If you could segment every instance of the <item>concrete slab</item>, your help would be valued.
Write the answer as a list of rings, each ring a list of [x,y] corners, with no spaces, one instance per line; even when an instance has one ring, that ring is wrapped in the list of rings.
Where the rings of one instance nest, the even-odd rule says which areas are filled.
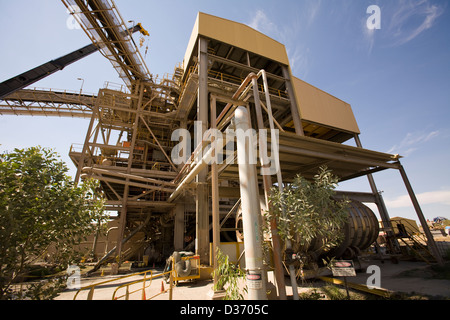
[[[411,293],[419,293],[427,295],[436,296],[450,297],[450,280],[446,280],[430,279],[425,276],[403,277],[401,273],[408,270],[423,269],[429,266],[423,262],[401,261],[397,264],[387,261],[374,260],[365,262],[364,267],[374,265],[380,267],[380,280],[381,288],[396,292]],[[143,275],[136,275],[123,279],[117,279],[122,276],[110,276],[91,278],[85,278],[81,279],[81,285],[82,287],[92,284],[106,281],[116,279],[116,281],[99,285],[94,291],[93,300],[111,300],[116,289],[120,285],[130,284],[128,289],[130,300],[142,300],[142,282],[135,284],[130,283],[143,279]],[[172,300],[212,300],[212,292],[213,280],[200,279],[190,281],[182,282],[173,287]],[[149,286],[145,288],[145,299],[155,296],[152,300],[169,300],[169,285],[163,278],[158,278],[153,280]],[[348,282],[366,285],[371,274],[364,271],[359,271],[356,276],[347,278]],[[299,286],[298,291],[301,293],[308,290],[312,287],[316,287],[321,286],[320,281],[316,281],[308,280],[304,286],[298,281]],[[72,300],[77,290],[66,290],[59,295],[55,300]],[[286,276],[286,292],[288,296],[292,297],[292,288],[290,283],[290,279]],[[88,290],[84,290],[78,294],[77,300],[86,300],[88,295]],[[123,287],[116,292],[116,296],[121,296],[121,300],[125,299],[126,287]],[[162,273],[162,270],[155,269],[154,274]],[[415,272],[413,275],[421,273]],[[240,283],[243,287],[244,282]]]

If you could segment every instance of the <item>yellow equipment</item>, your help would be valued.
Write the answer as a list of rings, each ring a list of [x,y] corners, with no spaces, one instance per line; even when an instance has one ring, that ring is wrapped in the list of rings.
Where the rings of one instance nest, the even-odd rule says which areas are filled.
[[[173,281],[178,284],[178,281],[182,281],[198,279],[200,278],[200,267],[199,269],[200,256],[194,254],[190,252],[174,252],[171,257],[167,261],[170,266],[171,270],[174,270],[173,277]]]

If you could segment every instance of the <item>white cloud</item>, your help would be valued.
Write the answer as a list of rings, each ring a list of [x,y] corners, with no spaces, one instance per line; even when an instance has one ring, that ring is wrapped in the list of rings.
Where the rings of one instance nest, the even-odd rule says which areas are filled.
[[[278,33],[278,29],[276,25],[269,19],[263,10],[256,10],[255,14],[252,18],[251,22],[247,24],[254,29],[266,34],[270,36],[270,35],[274,36]]]
[[[369,29],[366,24],[368,16],[363,17],[361,23],[365,48],[370,56],[376,43],[382,43],[387,46],[394,47],[400,46],[412,41],[420,35],[434,26],[445,10],[445,6],[442,2],[432,3],[432,0],[401,0],[383,3],[381,7],[381,30]]]
[[[364,20],[364,26],[363,28],[364,32],[364,36],[367,46],[367,50],[369,55],[370,55],[373,49],[375,42],[375,34],[377,30],[375,29],[368,29],[365,23],[366,20]]]
[[[311,26],[314,22],[320,10],[322,3],[322,1],[320,0],[316,0],[308,3],[308,7],[306,11],[307,12],[306,17],[307,15],[307,26]]]
[[[416,194],[416,196],[420,205],[433,204],[439,204],[446,205],[450,206],[450,190],[437,190],[439,191],[423,192],[425,193]],[[413,206],[409,195],[403,195],[391,200],[385,199],[387,206],[393,208],[400,208],[404,207]]]
[[[420,132],[408,133],[403,140],[399,143],[391,147],[386,153],[397,153],[403,156],[408,156],[415,151],[419,149],[420,146],[434,138],[439,135],[439,131],[433,131],[429,132]]]
[[[292,18],[282,21],[276,23],[271,20],[269,15],[263,10],[259,9],[255,11],[247,25],[284,44],[286,48],[292,70],[295,75],[305,78],[308,73],[310,62],[310,50],[302,40],[310,27],[314,24],[320,12],[322,1],[318,0],[305,3],[303,9],[293,13]]]
[[[402,45],[414,39],[428,29],[432,28],[439,16],[441,16],[444,11],[444,7],[433,3],[432,5],[430,0],[423,0],[419,1],[415,0],[402,0],[392,15],[390,21],[388,32],[394,41],[394,45]]]

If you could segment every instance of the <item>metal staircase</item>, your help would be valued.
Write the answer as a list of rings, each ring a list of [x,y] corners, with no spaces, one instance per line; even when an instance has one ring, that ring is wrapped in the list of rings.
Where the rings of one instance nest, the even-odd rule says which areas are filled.
[[[436,258],[432,254],[428,247],[426,238],[423,234],[411,231],[413,226],[406,220],[397,220],[397,226],[398,232],[395,237],[402,242],[405,246],[405,250],[407,255],[412,256],[421,260],[429,264],[433,262],[436,262]]]

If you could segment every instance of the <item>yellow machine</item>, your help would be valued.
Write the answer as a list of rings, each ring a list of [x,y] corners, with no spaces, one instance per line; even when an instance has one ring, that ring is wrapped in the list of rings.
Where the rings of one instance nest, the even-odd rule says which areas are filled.
[[[183,251],[179,252],[175,251],[169,259],[167,260],[166,267],[164,271],[165,272],[172,270],[174,270],[173,276],[173,280],[177,285],[179,281],[185,281],[189,280],[200,279],[200,270],[199,266],[200,260],[200,255],[195,255],[191,252],[187,252]]]

